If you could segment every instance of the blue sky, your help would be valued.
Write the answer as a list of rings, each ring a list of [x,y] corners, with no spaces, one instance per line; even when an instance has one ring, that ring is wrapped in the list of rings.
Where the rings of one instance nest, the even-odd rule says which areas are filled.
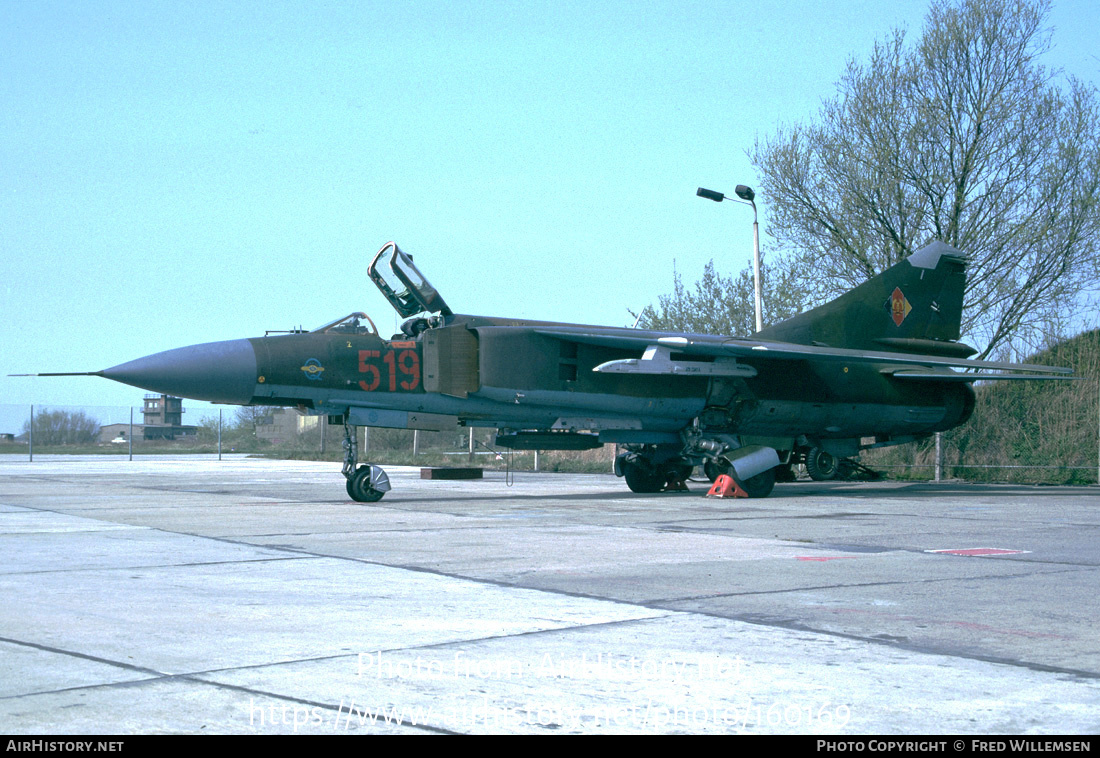
[[[0,404],[139,405],[142,392],[99,379],[9,379],[8,372],[97,370],[168,348],[323,323],[356,309],[369,312],[384,332],[394,328],[394,316],[364,275],[370,256],[390,238],[407,250],[455,311],[616,325],[672,288],[673,264],[691,282],[712,257],[722,272],[735,273],[751,258],[751,209],[695,198],[698,185],[725,191],[756,180],[745,150],[782,123],[812,118],[851,56],[862,57],[895,26],[918,34],[928,2],[515,2],[67,2],[0,0],[0,320]],[[1054,4],[1055,49],[1046,62],[1094,83],[1100,79],[1100,32],[1094,0]],[[761,222],[767,245],[767,197],[760,197]]]

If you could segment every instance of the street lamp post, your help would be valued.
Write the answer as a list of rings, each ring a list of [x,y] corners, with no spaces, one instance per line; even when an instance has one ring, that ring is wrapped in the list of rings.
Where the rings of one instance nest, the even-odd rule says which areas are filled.
[[[757,210],[754,201],[755,194],[752,188],[744,185],[737,185],[735,189],[736,198],[728,198],[751,205],[754,213],[753,231],[754,241],[754,268],[755,316],[756,332],[761,331],[763,327],[762,320],[762,297],[760,267],[760,252]],[[728,199],[725,195],[715,191],[702,188],[697,188],[697,196],[719,202]]]

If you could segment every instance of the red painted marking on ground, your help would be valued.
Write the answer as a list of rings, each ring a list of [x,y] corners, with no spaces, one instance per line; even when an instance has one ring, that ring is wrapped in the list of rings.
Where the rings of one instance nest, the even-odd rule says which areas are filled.
[[[966,549],[953,549],[933,550],[925,551],[931,553],[967,556],[978,556],[999,555],[1028,553],[1032,551],[1008,549],[990,548],[970,548]]]
[[[1034,632],[1026,630],[1020,630],[1008,628],[1003,628],[971,622],[957,621],[950,621],[949,624],[963,628],[981,631],[985,631],[1008,635],[1030,638],[1071,639],[1071,638],[1053,634]]]
[[[795,558],[800,561],[810,561],[821,562],[834,560],[853,559],[857,556],[820,557],[799,556]]]

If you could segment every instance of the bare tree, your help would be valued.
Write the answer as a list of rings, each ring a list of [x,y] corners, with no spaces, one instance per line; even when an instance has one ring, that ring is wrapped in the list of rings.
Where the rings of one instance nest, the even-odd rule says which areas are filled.
[[[713,260],[706,265],[702,276],[691,289],[685,287],[679,273],[674,270],[674,289],[670,295],[661,296],[657,306],[649,305],[643,309],[638,323],[642,328],[669,331],[746,336],[755,331],[754,283],[751,269],[744,268],[736,278],[723,276],[716,270]],[[788,318],[801,310],[801,298],[793,284],[791,273],[782,266],[774,267],[762,258],[761,275],[764,325],[768,325]]]
[[[240,406],[235,413],[235,420],[237,428],[244,430],[255,436],[258,428],[256,427],[270,423],[274,413],[270,407],[260,406]]]
[[[34,414],[33,436],[35,444],[45,446],[92,443],[96,441],[101,426],[98,420],[82,411],[50,410],[44,408]],[[23,423],[22,433],[25,438],[31,432],[31,420],[29,419]]]
[[[979,347],[980,358],[1011,343],[1039,344],[1044,326],[1058,322],[1082,290],[1092,289],[1100,272],[1097,249],[1100,215],[1100,113],[1096,88],[1042,67],[1037,60],[1052,44],[1045,22],[1049,0],[963,0],[958,4],[937,0],[930,10],[920,39],[910,46],[901,30],[875,46],[867,63],[851,60],[834,99],[825,103],[816,121],[782,128],[769,138],[759,139],[749,155],[761,173],[760,195],[769,199],[770,232],[800,263],[794,271],[802,289],[821,301],[866,280],[935,239],[962,250],[970,259],[962,332]]]

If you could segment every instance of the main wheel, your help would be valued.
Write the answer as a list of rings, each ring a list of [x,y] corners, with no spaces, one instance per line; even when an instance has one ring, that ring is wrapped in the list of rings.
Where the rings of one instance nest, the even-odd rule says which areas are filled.
[[[623,461],[622,466],[623,475],[630,490],[636,493],[643,493],[647,494],[659,492],[666,482],[666,475],[660,470],[631,461]]]
[[[357,502],[376,502],[383,497],[384,492],[373,488],[370,481],[371,471],[371,465],[362,465],[347,479],[346,488],[348,495]]]
[[[806,455],[805,463],[808,475],[815,481],[826,481],[835,479],[840,471],[839,461],[836,457],[819,447],[813,447]]]
[[[773,491],[776,481],[775,468],[760,473],[746,480],[741,485],[750,498],[762,498],[766,497]]]

